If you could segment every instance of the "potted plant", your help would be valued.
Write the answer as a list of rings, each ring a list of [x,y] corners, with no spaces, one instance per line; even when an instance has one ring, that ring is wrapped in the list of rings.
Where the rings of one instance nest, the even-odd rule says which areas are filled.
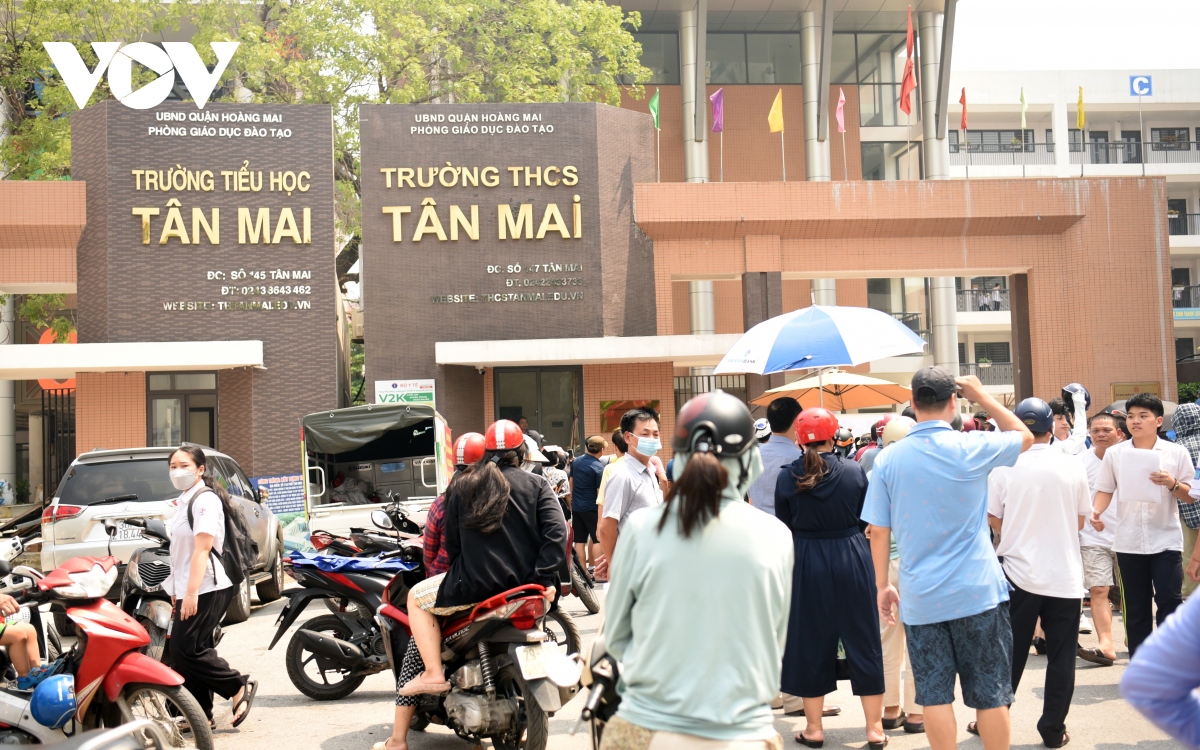
[[[992,364],[991,360],[985,357],[980,357],[976,362],[977,366],[981,368],[989,368]]]

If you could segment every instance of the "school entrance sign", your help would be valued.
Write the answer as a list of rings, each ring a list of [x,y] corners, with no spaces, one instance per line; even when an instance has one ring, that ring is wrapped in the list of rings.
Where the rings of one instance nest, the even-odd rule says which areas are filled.
[[[121,42],[92,42],[91,46],[98,60],[95,70],[89,70],[74,44],[66,42],[45,42],[44,46],[80,110],[85,108],[101,77],[107,71],[110,90],[121,103],[133,109],[143,110],[153,108],[164,101],[173,89],[176,71],[199,109],[203,109],[240,43],[236,42],[215,42],[209,43],[218,59],[211,73],[192,44],[183,42],[163,42],[161,46],[145,42],[138,42],[122,46]],[[160,76],[137,90],[132,90],[132,65],[135,61]]]

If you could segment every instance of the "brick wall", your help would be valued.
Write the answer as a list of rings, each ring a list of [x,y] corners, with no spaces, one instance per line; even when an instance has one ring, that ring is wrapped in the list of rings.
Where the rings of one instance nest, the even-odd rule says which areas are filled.
[[[146,446],[147,438],[145,373],[78,373],[77,378],[76,401],[76,449],[80,454],[97,448],[114,449]]]
[[[60,289],[76,283],[76,257],[75,248],[86,221],[85,186],[82,182],[60,181],[0,181],[0,288],[12,288],[17,285],[43,285]]]
[[[665,463],[671,456],[670,444],[674,426],[674,392],[672,363],[659,363],[604,365],[583,365],[584,397],[582,408],[584,418],[585,436],[600,434],[601,409],[601,401],[636,400],[658,400],[661,419],[660,433],[664,448],[660,455]],[[611,425],[606,440],[611,433]]]

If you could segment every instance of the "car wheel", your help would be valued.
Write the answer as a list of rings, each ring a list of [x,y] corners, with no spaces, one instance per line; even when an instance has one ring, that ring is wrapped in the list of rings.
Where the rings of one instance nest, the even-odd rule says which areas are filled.
[[[282,552],[276,558],[272,567],[270,578],[261,582],[256,585],[256,592],[260,602],[264,604],[281,598],[284,585],[284,573]]]
[[[246,577],[238,588],[239,590],[230,604],[222,623],[224,626],[244,622],[249,618],[251,610],[250,580]]]

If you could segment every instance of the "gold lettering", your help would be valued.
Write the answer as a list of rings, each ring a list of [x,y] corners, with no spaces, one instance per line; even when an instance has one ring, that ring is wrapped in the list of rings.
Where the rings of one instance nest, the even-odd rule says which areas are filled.
[[[261,239],[261,244],[270,244],[270,210],[266,208],[259,208],[256,217],[252,222],[249,208],[239,207],[238,212],[238,228],[239,244],[259,244]]]
[[[383,206],[382,213],[392,215],[393,242],[400,242],[403,240],[402,233],[402,216],[411,212],[411,206]]]
[[[464,167],[462,169],[462,185],[466,187],[469,181],[472,186],[479,186],[479,167],[474,167],[470,168]]]
[[[573,197],[573,237],[577,239],[581,237],[581,228],[582,224],[581,219],[581,211],[580,196],[576,193]]]
[[[509,204],[499,204],[498,208],[499,228],[499,240],[505,240],[511,235],[513,239],[520,239],[521,231],[523,226],[525,239],[531,239],[533,235],[533,204],[521,204],[515,221]]]
[[[446,241],[447,237],[435,209],[436,203],[432,198],[427,198],[422,201],[423,208],[412,241],[416,242],[421,240],[424,234],[435,234],[440,241]]]
[[[574,166],[567,166],[563,168],[563,184],[567,186],[573,186],[578,183],[577,168]]]
[[[507,169],[512,175],[512,187],[519,187],[519,174],[523,168],[521,167],[508,167]]]
[[[540,187],[542,183],[542,171],[540,166],[533,168],[532,172],[530,167],[524,167],[525,186],[530,187],[531,176],[536,186]]]
[[[397,187],[403,187],[416,188],[413,180],[414,174],[414,170],[411,168],[399,168],[397,171]]]
[[[470,205],[470,218],[469,222],[459,205],[450,205],[450,240],[458,240],[458,231],[460,224],[464,230],[467,236],[472,240],[479,240],[478,215],[478,205]]]
[[[304,207],[302,213],[303,239],[303,244],[311,244],[311,209],[308,207]]]
[[[548,231],[558,231],[563,239],[569,239],[570,235],[569,231],[557,206],[555,203],[549,203],[545,210],[544,215],[536,235],[536,239],[543,239]]]
[[[555,166],[550,166],[545,169],[544,174],[545,184],[552,187],[558,185],[559,181],[557,178],[551,181],[551,172],[557,173],[560,172],[559,168]]]
[[[295,244],[300,244],[302,239],[292,211],[290,207],[283,207],[281,211],[274,235],[271,241],[272,244],[279,244],[283,237],[288,237],[292,238]]]
[[[142,244],[146,245],[150,245],[150,216],[158,216],[160,213],[160,209],[156,207],[132,207],[132,215],[141,217],[142,225]]]
[[[491,166],[482,168],[481,173],[481,180],[484,186],[491,187],[496,187],[499,183],[499,170]]]
[[[141,177],[145,170],[131,170],[131,174],[135,177],[135,190],[141,190]]]
[[[191,244],[179,208],[180,204],[177,199],[172,199],[167,202],[168,209],[166,219],[158,244],[163,245],[167,244],[168,238],[173,237],[179,238],[182,244]]]
[[[192,211],[192,236],[197,245],[200,239],[200,232],[202,227],[207,236],[209,243],[215,245],[219,245],[219,208],[215,207],[212,210],[212,221],[211,226],[206,220],[202,209],[194,207]]]
[[[385,175],[386,183],[386,188],[392,188],[392,178],[396,171],[396,168],[380,168],[380,172]]]

